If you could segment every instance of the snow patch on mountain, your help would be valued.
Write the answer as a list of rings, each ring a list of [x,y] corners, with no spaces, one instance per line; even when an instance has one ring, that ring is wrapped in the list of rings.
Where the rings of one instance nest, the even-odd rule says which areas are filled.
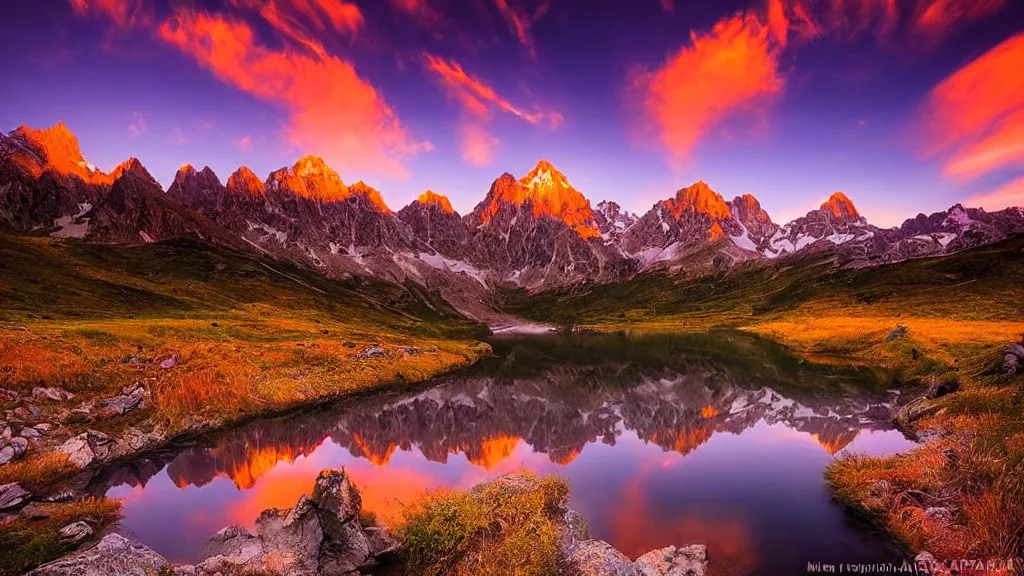
[[[471,264],[461,261],[447,258],[436,253],[432,254],[428,253],[419,253],[418,258],[428,265],[436,269],[465,274],[477,281],[487,289],[486,273],[480,270]]]

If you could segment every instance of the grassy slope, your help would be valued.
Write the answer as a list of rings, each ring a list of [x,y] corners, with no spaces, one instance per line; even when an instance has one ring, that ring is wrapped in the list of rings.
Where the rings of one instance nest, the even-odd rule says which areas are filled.
[[[440,300],[412,288],[363,280],[333,281],[307,270],[185,240],[142,246],[99,246],[40,238],[0,235],[0,385],[26,393],[35,385],[61,386],[79,395],[69,406],[90,398],[108,396],[135,382],[144,382],[154,399],[150,406],[126,420],[96,421],[89,426],[109,431],[151,416],[171,434],[200,425],[214,425],[384,383],[417,381],[477,359],[482,349],[473,341],[486,333],[486,328],[467,321]],[[381,345],[388,353],[386,358],[358,359],[349,356],[371,345]],[[156,361],[174,356],[180,360],[175,369],[161,370]],[[401,347],[417,347],[421,352],[406,353]]]
[[[846,457],[835,462],[825,475],[838,501],[877,524],[910,551],[930,550],[940,558],[1024,557],[1024,376],[999,373],[1004,345],[1024,338],[1024,236],[943,258],[920,259],[872,269],[832,271],[827,254],[802,256],[774,268],[747,264],[723,276],[695,280],[653,273],[625,283],[534,295],[506,293],[508,309],[539,321],[588,325],[601,329],[679,330],[734,326],[781,341],[803,356],[814,360],[885,367],[904,381],[914,383],[957,382],[960,391],[924,403],[929,415],[913,425],[933,438],[917,450],[893,458]],[[886,335],[899,323],[909,328],[907,336],[888,341]],[[926,515],[927,508],[949,508],[950,519]]]

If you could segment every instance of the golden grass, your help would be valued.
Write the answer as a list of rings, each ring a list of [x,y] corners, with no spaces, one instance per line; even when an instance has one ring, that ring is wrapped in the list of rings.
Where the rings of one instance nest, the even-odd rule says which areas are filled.
[[[475,576],[481,574],[496,576],[536,576],[556,574],[557,519],[564,514],[568,499],[569,487],[565,480],[555,477],[534,478],[524,472],[528,479],[526,483],[497,481],[481,485],[469,492],[446,490],[431,492],[403,508],[397,521],[396,533],[404,544],[402,552],[403,568],[406,574],[428,576]]]
[[[40,519],[31,519],[20,516],[0,525],[0,550],[4,551],[0,556],[0,576],[20,574],[38,565],[56,559],[71,548],[59,541],[58,531],[66,525],[81,520],[86,521],[97,534],[119,518],[121,506],[120,501],[109,499],[89,499],[76,502],[43,504],[42,508],[48,516]]]
[[[154,398],[153,416],[177,430],[199,425],[220,425],[241,417],[271,412],[389,384],[419,382],[476,360],[487,349],[472,341],[425,338],[387,330],[369,331],[363,326],[288,318],[257,318],[239,311],[215,322],[194,319],[124,320],[30,323],[28,331],[0,331],[0,386],[28,391],[35,385],[59,385],[79,395],[74,402],[115,394],[125,386],[139,381],[148,385]],[[388,352],[387,358],[355,358],[360,351],[378,344]],[[173,357],[178,361],[172,369],[160,369],[159,361]],[[410,355],[402,350],[406,347],[419,349]]]
[[[977,321],[933,318],[918,318],[910,316],[801,316],[787,315],[784,319],[752,325],[744,329],[761,334],[775,337],[785,342],[802,343],[869,338],[883,339],[896,325],[903,325],[909,328],[912,337],[929,348],[952,344],[970,343],[980,345],[1001,345],[1018,340],[1024,333],[1024,322]]]
[[[50,484],[54,481],[78,470],[75,466],[68,461],[68,455],[61,453],[53,453],[38,457],[27,457],[0,467],[0,484],[15,482],[20,483],[22,487],[31,492],[36,491]]]

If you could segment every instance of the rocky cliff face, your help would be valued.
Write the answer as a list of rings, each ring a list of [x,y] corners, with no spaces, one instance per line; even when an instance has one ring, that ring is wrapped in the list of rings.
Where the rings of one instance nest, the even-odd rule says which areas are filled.
[[[176,237],[190,235],[205,241],[235,246],[240,243],[202,215],[176,203],[165,194],[158,183],[146,170],[137,159],[133,158],[118,167],[113,174],[115,181],[94,207],[81,217],[88,221],[85,239],[89,241],[108,243],[149,243]]]
[[[66,225],[90,210],[112,181],[112,177],[101,172],[83,158],[76,138],[62,123],[44,130],[33,130],[23,126],[6,135],[0,132],[0,223],[22,232],[63,227],[56,221],[61,220]]]
[[[397,216],[409,229],[415,239],[444,257],[457,260],[465,260],[471,251],[470,246],[472,234],[469,228],[457,212],[452,207],[447,197],[428,190],[407,206],[400,210]]]
[[[729,205],[702,180],[693,185],[679,190],[673,197],[658,202],[622,235],[621,244],[623,251],[637,260],[642,270],[679,260],[709,245],[717,243],[728,251],[728,238],[743,235],[743,227],[733,218]]]
[[[589,202],[571,187],[560,173],[544,161],[527,176],[518,181],[511,174],[504,174],[493,183],[485,199],[465,219],[473,234],[473,249],[468,258],[477,266],[486,269],[495,283],[536,289],[588,281],[600,281],[626,277],[631,271],[630,262],[602,242]]]
[[[575,284],[625,280],[640,271],[662,268],[674,273],[701,275],[723,271],[739,262],[754,259],[768,262],[806,250],[833,251],[838,266],[860,267],[958,251],[997,241],[1024,232],[1024,212],[1017,208],[992,213],[956,205],[947,211],[908,220],[900,228],[884,229],[869,225],[846,195],[836,193],[818,209],[781,226],[773,221],[754,196],[747,194],[728,202],[702,181],[682,189],[638,218],[610,201],[595,207],[550,162],[542,161],[522,178],[502,174],[471,213],[460,218],[446,197],[428,191],[394,215],[377,191],[361,182],[348,185],[318,157],[306,156],[290,167],[273,171],[264,181],[242,166],[223,184],[210,168],[181,167],[166,194],[134,158],[107,175],[85,160],[74,135],[61,123],[44,131],[22,127],[0,137],[0,225],[13,230],[100,242],[151,242],[183,235],[253,250],[313,267],[332,277],[364,275],[401,283],[413,282],[442,295],[463,312],[481,319],[495,316],[491,303],[496,287],[516,287],[539,290]]]

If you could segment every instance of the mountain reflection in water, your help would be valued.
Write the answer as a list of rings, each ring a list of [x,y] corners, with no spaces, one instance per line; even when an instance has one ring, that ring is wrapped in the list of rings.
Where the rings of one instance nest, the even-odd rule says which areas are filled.
[[[495,341],[496,356],[472,370],[440,380],[435,386],[406,393],[373,396],[316,411],[254,422],[207,438],[196,445],[139,459],[94,479],[91,492],[124,498],[125,526],[157,551],[175,560],[195,560],[204,541],[221,527],[236,523],[250,526],[263,508],[292,506],[322,468],[345,466],[363,492],[364,507],[385,518],[427,489],[466,486],[519,469],[561,474],[572,483],[572,505],[587,517],[594,533],[633,557],[658,546],[705,543],[716,574],[793,573],[805,571],[807,562],[873,562],[894,560],[896,554],[877,539],[848,524],[839,507],[830,501],[821,477],[824,466],[841,450],[888,454],[912,445],[888,425],[894,396],[885,392],[885,375],[808,364],[791,357],[772,343],[732,332],[698,336],[533,338]]]

